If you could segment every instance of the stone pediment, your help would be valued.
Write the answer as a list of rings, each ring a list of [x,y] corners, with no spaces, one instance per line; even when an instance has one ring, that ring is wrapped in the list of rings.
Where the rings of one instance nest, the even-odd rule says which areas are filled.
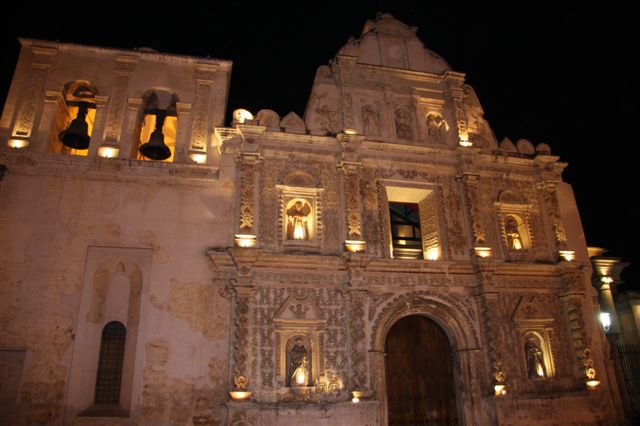
[[[523,323],[534,322],[539,323],[541,322],[546,323],[554,321],[554,315],[550,312],[545,304],[538,300],[534,296],[528,297],[521,297],[512,317],[515,323]]]
[[[298,323],[324,323],[325,321],[324,315],[310,297],[299,298],[292,294],[283,304],[274,316],[274,321],[277,323],[289,323],[293,322]]]
[[[451,69],[448,63],[436,53],[425,48],[416,35],[416,28],[407,25],[393,18],[392,14],[385,13],[377,15],[376,19],[366,23],[360,38],[352,38],[340,50],[337,56],[348,56],[356,58],[357,63],[362,64],[404,69],[439,74]]]

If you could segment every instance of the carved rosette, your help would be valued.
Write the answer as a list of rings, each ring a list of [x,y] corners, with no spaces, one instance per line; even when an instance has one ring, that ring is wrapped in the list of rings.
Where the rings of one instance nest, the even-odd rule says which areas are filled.
[[[239,160],[240,164],[240,223],[239,227],[240,233],[253,233],[254,229],[254,210],[255,206],[254,199],[254,193],[256,170],[256,166],[260,157],[253,155],[242,155]]]
[[[552,220],[553,227],[555,235],[555,238],[559,248],[561,249],[566,245],[567,239],[566,232],[560,217],[559,206],[557,195],[557,185],[553,182],[546,181],[538,184],[536,186],[538,190],[542,191],[547,211],[547,213]]]
[[[39,99],[43,83],[45,79],[47,71],[50,66],[54,56],[58,51],[54,49],[34,47],[32,49],[32,67],[30,71],[30,78],[28,82],[24,87],[24,92],[22,96],[22,100],[15,124],[13,129],[12,136],[18,136],[24,138],[30,137],[32,131]]]
[[[367,388],[366,346],[365,343],[365,323],[364,319],[365,313],[365,302],[366,294],[361,291],[352,291],[350,294],[350,320],[351,360],[351,388],[355,390],[363,390]]]
[[[361,240],[363,235],[362,230],[361,199],[359,195],[360,179],[360,175],[359,164],[353,164],[342,162],[340,166],[344,173],[344,182],[346,203],[347,223],[347,239],[354,240]]]
[[[134,70],[139,58],[131,55],[115,55],[114,58],[116,65],[115,76],[113,86],[113,94],[110,103],[105,127],[104,140],[112,144],[116,144],[120,139],[124,113],[126,106],[126,99],[130,77]]]
[[[467,200],[474,240],[474,245],[478,246],[482,246],[486,244],[486,233],[482,221],[480,206],[480,198],[478,192],[479,176],[475,175],[464,175],[462,179]]]

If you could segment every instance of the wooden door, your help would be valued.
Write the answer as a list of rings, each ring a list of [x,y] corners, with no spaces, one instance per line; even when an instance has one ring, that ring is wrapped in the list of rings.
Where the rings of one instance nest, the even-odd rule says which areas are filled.
[[[389,331],[386,341],[386,375],[388,414],[389,425],[407,426],[420,425],[458,425],[458,420],[454,386],[451,349],[448,338],[444,332],[434,321],[422,316],[409,316],[398,321]]]

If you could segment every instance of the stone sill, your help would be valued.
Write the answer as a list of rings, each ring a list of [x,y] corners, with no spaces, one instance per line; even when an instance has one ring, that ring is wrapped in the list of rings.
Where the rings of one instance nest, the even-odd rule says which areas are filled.
[[[157,178],[203,181],[208,182],[219,179],[219,168],[214,166],[185,163],[167,163],[126,159],[108,159],[100,157],[85,157],[69,155],[45,153],[35,153],[24,151],[9,150],[0,153],[0,161],[8,167],[5,177],[12,174],[43,175],[60,175],[81,176],[90,178],[125,179],[140,179]]]

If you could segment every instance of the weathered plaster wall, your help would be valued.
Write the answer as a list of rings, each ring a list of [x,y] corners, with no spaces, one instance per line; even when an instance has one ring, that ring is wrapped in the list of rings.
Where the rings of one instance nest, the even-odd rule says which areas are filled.
[[[59,424],[62,418],[83,282],[88,246],[131,247],[148,247],[154,251],[148,278],[151,282],[148,298],[142,301],[148,308],[144,331],[146,347],[142,398],[138,401],[142,423],[155,424],[160,420],[183,424],[196,415],[221,422],[223,413],[212,411],[212,400],[225,400],[227,387],[228,295],[225,289],[213,283],[204,253],[212,245],[230,245],[233,237],[225,225],[232,194],[228,185],[214,181],[196,184],[183,182],[149,183],[137,181],[120,181],[117,173],[111,174],[110,179],[90,179],[74,175],[69,169],[46,175],[35,174],[31,165],[9,164],[9,172],[0,185],[0,197],[3,201],[0,242],[3,248],[0,317],[1,324],[0,346],[27,349],[21,396],[21,422],[32,424]]]

